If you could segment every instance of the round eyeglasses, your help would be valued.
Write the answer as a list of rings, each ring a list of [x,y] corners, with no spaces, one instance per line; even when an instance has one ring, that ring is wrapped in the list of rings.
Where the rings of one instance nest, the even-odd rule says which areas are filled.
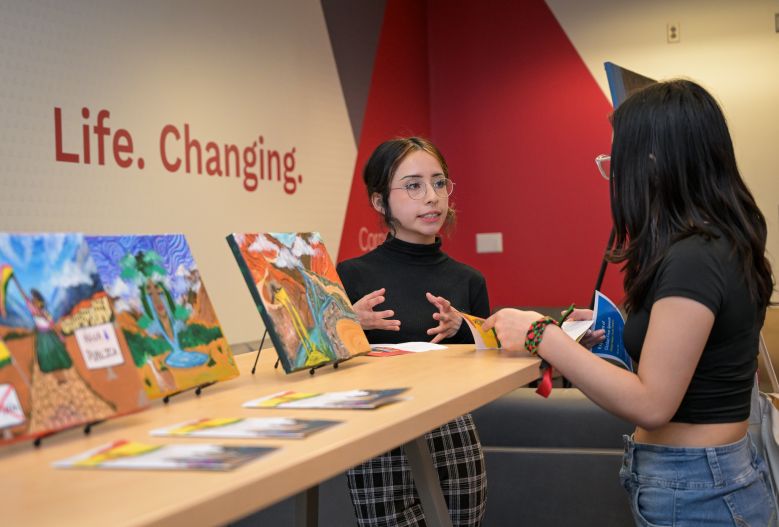
[[[610,164],[611,156],[606,154],[600,154],[595,158],[595,162],[601,175],[604,179],[609,180],[611,175],[610,168]]]
[[[405,190],[411,199],[423,199],[427,193],[427,183],[420,179],[405,182],[401,187],[391,187],[390,190],[396,190],[400,189]],[[443,198],[451,195],[455,184],[449,179],[445,177],[433,178],[430,184],[436,195]]]

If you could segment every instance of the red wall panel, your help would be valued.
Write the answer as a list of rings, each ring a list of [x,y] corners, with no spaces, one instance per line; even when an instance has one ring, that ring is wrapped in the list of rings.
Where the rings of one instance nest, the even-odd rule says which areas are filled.
[[[361,178],[361,168],[376,145],[392,136],[417,134],[431,137],[446,156],[456,188],[453,196],[459,219],[453,235],[443,245],[452,256],[481,270],[487,278],[493,307],[512,305],[559,306],[574,302],[583,306],[589,302],[610,229],[608,186],[597,172],[593,157],[610,150],[611,129],[607,120],[612,108],[546,4],[541,0],[485,0],[478,3],[455,0],[388,0],[378,46],[338,260],[362,254],[376,243],[381,228],[377,215],[368,204]],[[504,253],[476,254],[475,235],[480,232],[503,232]],[[603,291],[617,301],[622,298],[621,277],[616,266],[609,266]]]
[[[610,150],[609,103],[543,0],[465,2],[446,0],[428,0],[432,138],[446,155],[456,187],[454,198],[460,218],[455,233],[444,245],[451,255],[481,270],[487,278],[493,307],[508,305],[554,306],[571,303],[588,304],[611,226],[607,183],[597,172],[593,157]],[[480,232],[503,232],[504,253],[476,254],[475,235]],[[604,291],[616,301],[622,298],[621,278],[615,266],[609,266]]]
[[[430,135],[430,121],[428,55],[426,8],[426,3],[412,0],[388,0],[378,46],[358,150],[355,169],[338,257],[339,261],[362,254],[374,246],[383,230],[379,221],[379,215],[370,207],[362,179],[362,168],[372,152],[381,142],[398,135]]]

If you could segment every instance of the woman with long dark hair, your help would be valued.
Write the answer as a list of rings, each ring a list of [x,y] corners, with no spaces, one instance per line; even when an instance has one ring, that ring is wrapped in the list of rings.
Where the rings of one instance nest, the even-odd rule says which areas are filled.
[[[685,79],[654,84],[630,96],[611,117],[614,131],[609,178],[615,237],[609,260],[624,264],[627,319],[624,334],[625,347],[638,366],[634,374],[598,358],[569,338],[551,320],[531,311],[501,310],[487,321],[486,327],[494,326],[504,347],[535,352],[559,370],[599,406],[637,425],[633,436],[626,436],[621,479],[629,493],[636,525],[776,526],[775,496],[765,468],[747,434],[751,391],[757,366],[758,338],[773,289],[772,269],[765,257],[766,222],[740,175],[724,115],[713,97],[702,87]],[[586,318],[591,313],[579,312],[577,318]]]

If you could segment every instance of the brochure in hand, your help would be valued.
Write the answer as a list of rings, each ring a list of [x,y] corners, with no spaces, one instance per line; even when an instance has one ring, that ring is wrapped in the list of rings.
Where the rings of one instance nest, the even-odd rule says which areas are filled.
[[[322,409],[372,409],[401,400],[397,396],[408,388],[397,388],[395,389],[373,390],[355,390],[335,392],[311,393],[288,391],[277,392],[271,395],[246,402],[242,406],[246,408]]]
[[[118,440],[54,463],[53,466],[59,468],[182,470],[228,471],[242,465],[274,450],[272,447],[246,446],[232,446],[209,444],[178,444],[154,445],[124,440]]]
[[[562,328],[571,338],[578,341],[588,329],[597,330],[603,329],[605,333],[605,340],[591,349],[593,353],[607,360],[615,362],[629,371],[633,371],[633,364],[625,349],[623,340],[624,320],[620,311],[613,302],[599,291],[596,291],[595,304],[593,312],[593,320],[587,321],[567,321],[563,323]]]
[[[174,437],[254,439],[259,438],[303,438],[315,432],[339,423],[341,421],[285,418],[204,418],[183,422],[167,427],[156,429],[150,432],[151,436]]]
[[[485,319],[460,312],[461,315],[471,331],[477,349],[500,349],[501,345],[494,328],[486,331],[482,329]]]

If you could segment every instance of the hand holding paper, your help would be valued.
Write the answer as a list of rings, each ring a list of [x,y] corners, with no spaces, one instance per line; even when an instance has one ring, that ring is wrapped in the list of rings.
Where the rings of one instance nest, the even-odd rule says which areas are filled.
[[[586,309],[574,309],[568,319],[564,321],[561,327],[567,335],[578,342],[583,346],[589,349],[599,344],[605,340],[605,331],[602,329],[591,330],[594,323],[594,314],[592,310]]]
[[[542,314],[532,311],[526,311],[510,308],[505,308],[498,311],[483,322],[482,332],[486,329],[496,334],[496,340],[500,337],[501,348],[513,351],[525,351],[524,345],[527,332],[531,324],[541,318]]]
[[[484,329],[485,319],[463,313],[459,313],[468,326],[472,333],[476,347],[476,349],[501,349],[501,344],[494,329]]]

